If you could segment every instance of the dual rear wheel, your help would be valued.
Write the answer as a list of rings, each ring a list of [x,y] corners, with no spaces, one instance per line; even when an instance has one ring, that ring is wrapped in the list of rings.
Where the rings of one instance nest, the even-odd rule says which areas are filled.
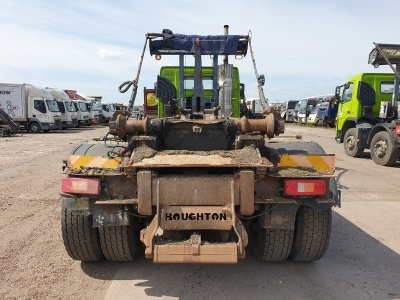
[[[112,261],[131,261],[135,260],[139,253],[141,248],[141,244],[138,233],[134,229],[133,225],[101,227],[93,227],[93,220],[91,215],[87,216],[71,212],[62,204],[61,219],[61,223],[62,235],[65,248],[69,256],[74,259],[84,261],[100,261],[105,258]]]
[[[295,229],[275,229],[261,228],[255,224],[252,234],[252,245],[255,256],[258,260],[273,262],[286,260],[288,258],[293,261],[306,262],[318,260],[323,257],[328,247],[330,238],[332,218],[332,212],[331,208],[323,211],[315,211],[311,208],[306,206],[300,206],[296,216]]]

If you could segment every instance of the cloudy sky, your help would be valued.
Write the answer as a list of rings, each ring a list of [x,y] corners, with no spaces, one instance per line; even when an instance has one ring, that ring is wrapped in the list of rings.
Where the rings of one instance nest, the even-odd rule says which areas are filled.
[[[128,102],[132,90],[124,94],[119,93],[118,87],[123,81],[135,79],[146,32],[160,32],[165,28],[183,34],[216,35],[223,34],[223,25],[229,25],[229,34],[246,35],[251,30],[253,49],[259,73],[266,76],[264,91],[270,102],[281,102],[291,99],[299,99],[309,96],[334,93],[335,86],[342,84],[349,76],[361,72],[392,72],[386,65],[376,69],[367,63],[368,55],[373,47],[373,42],[384,43],[400,43],[398,32],[400,25],[400,0],[384,0],[379,2],[368,0],[255,0],[239,1],[179,0],[159,1],[147,0],[142,1],[132,0],[96,1],[2,0],[0,27],[1,44],[0,51],[0,82],[15,83],[30,83],[43,87],[51,87],[76,90],[87,95],[103,95],[103,102]],[[178,65],[178,57],[164,57],[158,62],[146,50],[135,104],[143,103],[142,91],[144,87],[152,88],[161,65]],[[229,62],[239,67],[242,82],[246,84],[246,98],[257,97],[258,91],[251,58],[249,54],[242,61],[231,58]],[[209,57],[203,56],[203,65],[212,65]]]

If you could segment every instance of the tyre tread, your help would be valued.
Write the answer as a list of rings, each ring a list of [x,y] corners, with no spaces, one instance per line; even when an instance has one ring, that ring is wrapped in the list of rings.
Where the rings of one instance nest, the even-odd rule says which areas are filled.
[[[289,258],[294,261],[314,261],[323,257],[329,245],[330,236],[331,232],[332,210],[330,209],[322,211],[314,211],[311,207],[303,206],[299,208],[296,224],[294,240],[292,251]]]
[[[101,227],[99,228],[100,234],[100,242],[103,253],[106,258],[111,261],[134,261],[138,254],[139,250],[139,241],[134,232],[131,225],[127,225],[125,226],[113,226]]]
[[[104,259],[100,246],[99,237],[97,228],[92,227],[92,223],[91,216],[85,216],[72,213],[65,207],[62,208],[62,235],[65,248],[69,256],[75,260],[88,261],[99,261]]]
[[[286,260],[290,253],[294,234],[294,230],[278,229],[268,229],[260,228],[258,239],[258,243],[254,244],[256,258],[261,261],[265,261],[272,262],[282,261]]]

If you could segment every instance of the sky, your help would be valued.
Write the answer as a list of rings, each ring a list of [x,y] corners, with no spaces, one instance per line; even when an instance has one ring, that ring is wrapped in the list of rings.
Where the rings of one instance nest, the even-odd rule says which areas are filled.
[[[29,83],[37,86],[76,90],[87,95],[103,95],[103,102],[116,103],[127,103],[131,96],[131,89],[125,93],[119,93],[118,88],[124,81],[135,80],[147,32],[161,33],[163,29],[170,29],[175,33],[193,35],[219,35],[224,33],[223,25],[229,25],[229,34],[240,35],[252,34],[252,44],[258,73],[265,75],[264,95],[273,103],[317,95],[333,94],[336,86],[343,84],[349,76],[362,72],[392,72],[388,66],[382,66],[377,69],[368,64],[368,55],[374,46],[372,42],[400,44],[398,33],[400,26],[400,0],[373,1],[369,0],[270,0],[224,1],[194,0],[144,1],[130,0],[98,1],[1,0],[0,36],[2,40],[0,50],[0,83]],[[151,57],[147,48],[143,61],[135,105],[143,104],[143,87],[152,88],[162,65],[178,65],[178,57],[164,57],[158,61]],[[240,72],[240,81],[246,85],[246,98],[258,97],[257,83],[250,54],[240,60],[230,57],[228,61],[238,67]],[[202,56],[203,65],[211,65],[212,61],[208,56]],[[187,64],[194,63],[189,56]]]

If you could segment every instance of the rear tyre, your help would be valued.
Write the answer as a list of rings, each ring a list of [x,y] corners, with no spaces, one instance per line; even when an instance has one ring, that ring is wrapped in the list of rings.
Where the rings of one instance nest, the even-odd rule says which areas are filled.
[[[100,236],[100,242],[103,253],[106,258],[111,261],[134,261],[138,255],[141,249],[141,244],[138,233],[134,231],[134,227],[131,225],[126,225],[124,226],[115,226],[101,227],[99,228]]]
[[[34,122],[30,124],[28,130],[30,131],[28,132],[35,133],[40,133],[41,129],[40,125],[38,124],[40,123]]]
[[[328,247],[330,239],[332,218],[332,208],[322,211],[315,211],[311,208],[306,206],[301,206],[297,213],[294,240],[289,259],[293,261],[304,262],[314,261],[323,257]]]
[[[257,260],[267,262],[274,262],[283,261],[287,259],[290,253],[292,245],[293,240],[294,230],[274,229],[268,229],[259,227],[257,224],[254,224],[255,228],[253,228],[252,233],[252,246],[254,254]]]
[[[360,148],[357,146],[356,133],[356,128],[349,128],[346,132],[344,138],[344,150],[347,155],[351,157],[361,157],[364,151],[364,148]]]
[[[385,130],[380,132],[376,133],[371,142],[370,151],[371,157],[376,164],[384,166],[389,166],[395,164],[400,155],[399,148],[394,147],[391,141],[389,134]]]
[[[99,240],[99,236],[97,228],[93,227],[92,215],[87,216],[75,214],[71,212],[62,204],[61,219],[62,236],[65,248],[69,256],[75,260],[88,261],[99,261],[104,259]]]

